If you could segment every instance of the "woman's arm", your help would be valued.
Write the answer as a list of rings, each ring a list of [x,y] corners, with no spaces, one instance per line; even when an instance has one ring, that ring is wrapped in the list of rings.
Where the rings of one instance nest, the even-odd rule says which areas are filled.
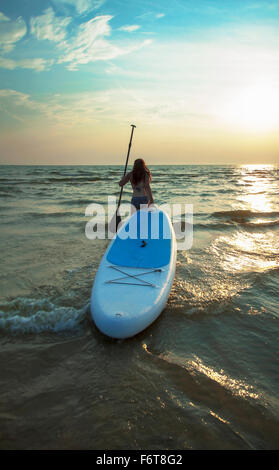
[[[124,186],[130,179],[130,173],[126,174],[121,180],[120,179],[119,186]]]
[[[148,203],[149,205],[154,204],[154,202],[152,192],[150,185],[150,181],[148,175],[147,175],[145,179],[145,187],[148,199]]]

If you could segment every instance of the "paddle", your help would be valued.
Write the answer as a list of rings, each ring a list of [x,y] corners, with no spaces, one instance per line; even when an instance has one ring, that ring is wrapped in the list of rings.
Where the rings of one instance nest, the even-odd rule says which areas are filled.
[[[114,229],[114,224],[111,223],[115,220],[115,231],[116,233],[119,223],[121,222],[121,218],[118,212],[120,205],[123,191],[123,187],[122,185],[119,197],[117,209],[113,218],[110,224]],[[126,174],[128,163],[129,157],[132,144],[132,142],[134,130],[136,127],[136,126],[132,124],[131,126],[132,128],[131,133],[126,160],[125,169],[124,168],[123,178]],[[114,230],[110,230],[113,231],[114,231]]]

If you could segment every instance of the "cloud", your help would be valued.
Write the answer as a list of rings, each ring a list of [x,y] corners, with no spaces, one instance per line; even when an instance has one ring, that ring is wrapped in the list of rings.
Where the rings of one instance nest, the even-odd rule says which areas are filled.
[[[16,18],[18,20],[12,21],[1,13],[0,20],[0,49],[3,53],[7,53],[11,51],[15,47],[15,43],[16,43],[24,37],[27,31],[26,24],[22,17]]]
[[[4,98],[11,98],[15,100],[18,105],[20,105],[26,103],[30,96],[23,93],[15,91],[17,90],[7,89],[1,89],[0,91],[0,95],[1,99]]]
[[[133,88],[129,89],[117,87],[101,91],[58,94],[48,95],[45,99],[37,100],[27,94],[11,89],[0,90],[0,102],[1,116],[5,120],[5,113],[16,120],[22,122],[24,127],[37,126],[42,129],[56,128],[56,130],[84,128],[98,122],[105,122],[109,119],[115,122],[126,122],[134,118],[140,123],[164,122],[168,121],[174,125],[180,117],[185,117],[186,110],[178,98],[173,95],[171,101],[159,90],[148,90]]]
[[[1,114],[4,118],[6,114],[7,115],[16,121],[25,122],[26,116],[27,115],[33,114],[35,108],[33,103],[30,99],[29,95],[10,89],[0,89],[0,104]]]
[[[112,17],[110,16],[97,16],[89,21],[80,25],[78,34],[71,43],[66,41],[64,44],[66,54],[59,61],[60,63],[65,62],[70,64],[69,68],[75,71],[78,64],[85,64],[97,58],[101,50],[105,51],[106,47],[106,42],[104,37],[110,35],[110,27],[108,23]]]
[[[0,13],[0,22],[6,21],[10,21],[8,20],[10,19],[1,12]]]
[[[9,70],[13,70],[17,68],[31,69],[36,71],[39,72],[46,70],[52,65],[53,61],[51,61],[41,58],[28,59],[16,60],[0,57],[0,68],[4,68]]]
[[[153,11],[148,11],[146,12],[136,16],[136,18],[142,19],[146,20],[151,21],[153,22],[155,18],[155,20],[160,19],[166,16],[165,13],[156,13]]]
[[[73,6],[80,15],[89,11],[95,10],[101,7],[105,2],[105,0],[53,0],[56,5],[63,5],[65,4]]]
[[[24,126],[36,126],[37,124],[43,128],[45,125],[54,126],[60,121],[63,125],[63,121],[67,116],[66,107],[60,104],[56,97],[49,96],[47,101],[35,101],[30,95],[11,89],[0,89],[0,107],[2,115],[8,114],[11,119],[22,122]]]
[[[51,41],[57,44],[56,55],[55,60],[49,60],[46,58],[37,58],[17,60],[0,57],[0,67],[10,70],[18,68],[24,68],[31,69],[38,72],[49,69],[53,63],[66,64],[67,69],[73,71],[77,70],[79,65],[106,60],[110,60],[137,50],[149,44],[151,41],[147,40],[136,43],[123,44],[123,42],[118,44],[108,38],[113,33],[109,23],[113,17],[109,15],[97,16],[81,24],[75,26],[70,33],[66,29],[73,19],[68,16],[57,16],[52,7],[48,7],[40,16],[30,18],[30,32],[37,40],[46,40]],[[18,18],[15,22],[11,22],[4,14],[0,18],[0,44],[3,54],[13,49],[15,43],[25,35],[27,30],[26,25],[22,18]],[[125,25],[120,29],[130,33],[140,28],[140,25]],[[75,5],[81,9],[89,6],[89,2],[86,0]],[[90,8],[98,3],[90,1]]]
[[[119,30],[127,32],[132,32],[137,30],[141,27],[138,25],[125,25],[127,26],[123,26],[119,28]]]
[[[110,101],[116,93],[108,92],[100,92],[68,94],[60,94],[48,95],[46,100],[35,100],[30,95],[11,89],[0,89],[0,118],[5,119],[6,115],[18,122],[21,122],[24,127],[37,127],[47,129],[54,128],[55,131],[68,128],[72,129],[96,122],[110,115],[112,109]]]
[[[119,46],[107,40],[106,37],[111,34],[111,30],[109,22],[113,17],[108,15],[98,16],[80,25],[77,35],[71,42],[64,41],[63,46],[66,54],[59,59],[59,63],[68,63],[67,69],[72,70],[77,70],[78,65],[103,60],[109,60],[124,55],[141,48],[150,43],[150,40],[146,40],[139,44],[124,46]]]
[[[36,17],[32,17],[30,21],[31,32],[37,39],[42,40],[48,40],[56,42],[60,42],[64,40],[66,36],[66,29],[72,19],[69,17],[64,18],[55,16],[54,10],[50,7],[46,9],[42,15]]]

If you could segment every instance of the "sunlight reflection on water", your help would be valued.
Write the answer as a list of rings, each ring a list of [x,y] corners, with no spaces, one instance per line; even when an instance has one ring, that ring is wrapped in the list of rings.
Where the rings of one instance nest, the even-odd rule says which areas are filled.
[[[236,198],[241,204],[241,208],[237,205],[237,210],[233,213],[229,214],[231,222],[240,224],[241,228],[231,235],[221,235],[213,241],[210,251],[219,257],[224,270],[231,272],[263,271],[279,267],[279,239],[276,231],[252,232],[242,229],[245,228],[252,228],[256,230],[265,227],[270,228],[279,223],[278,216],[278,212],[274,212],[276,201],[274,198],[274,191],[277,187],[277,183],[271,179],[271,172],[277,168],[273,165],[242,165],[238,167],[239,175],[238,185],[242,187],[241,195]]]

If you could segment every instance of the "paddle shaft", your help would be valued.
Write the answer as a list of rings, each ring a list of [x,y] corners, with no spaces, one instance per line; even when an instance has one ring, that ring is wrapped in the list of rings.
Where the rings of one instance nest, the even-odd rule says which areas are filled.
[[[131,125],[132,129],[129,143],[128,150],[127,154],[125,167],[123,176],[123,178],[126,174],[128,163],[129,157],[132,144],[133,135],[135,127],[136,127],[135,125]],[[121,189],[118,203],[117,210],[118,211],[121,201],[123,191],[123,187],[122,185]]]

